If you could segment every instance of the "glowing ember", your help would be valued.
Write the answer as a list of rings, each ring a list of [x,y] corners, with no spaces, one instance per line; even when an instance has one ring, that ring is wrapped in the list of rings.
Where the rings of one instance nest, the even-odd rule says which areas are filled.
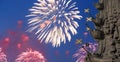
[[[21,48],[21,44],[19,42],[17,45],[18,48]]]
[[[68,56],[70,52],[71,51],[66,50],[68,51],[65,51],[66,56]]]
[[[24,41],[24,42],[29,40],[29,38],[26,34],[22,34],[24,35],[21,35],[21,40]]]
[[[85,37],[87,34],[88,36],[88,32],[84,32]]]
[[[22,25],[20,24],[24,23],[20,20],[19,19],[18,24]]]
[[[8,34],[12,35],[16,35],[17,33],[13,31],[9,30],[8,33]]]
[[[56,57],[57,56],[59,55],[59,51],[56,50],[55,53]]]
[[[18,22],[18,28],[21,28],[22,27],[22,23],[23,23],[20,19]]]
[[[3,40],[7,43],[11,42],[10,41],[10,38],[8,37],[7,37]]]

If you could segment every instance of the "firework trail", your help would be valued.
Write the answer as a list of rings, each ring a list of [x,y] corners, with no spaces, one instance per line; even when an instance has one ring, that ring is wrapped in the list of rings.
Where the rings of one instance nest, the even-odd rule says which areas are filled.
[[[85,44],[77,51],[78,52],[74,54],[73,57],[77,57],[77,58],[76,62],[85,62],[85,58],[86,58],[88,54],[90,54],[94,53],[97,49],[98,44],[94,43],[87,43],[89,44]]]
[[[7,62],[7,57],[3,51],[2,53],[2,48],[0,48],[0,62]]]
[[[76,4],[76,2],[72,3],[71,1],[73,0],[66,1],[68,0],[38,0],[38,3],[33,3],[36,5],[34,6],[30,9],[28,10],[31,11],[31,14],[26,16],[27,17],[32,17],[27,21],[29,21],[28,24],[30,28],[29,27],[28,32],[30,32],[34,31],[37,36],[38,40],[45,41],[45,43],[50,43],[48,42],[53,43],[51,44],[55,47],[60,46],[61,41],[62,42],[66,43],[66,40],[70,41],[71,39],[71,34],[76,35],[74,34],[78,34],[77,33],[76,27],[77,28],[79,27],[78,22],[75,21],[75,19],[81,19],[82,17],[83,16],[79,15],[80,11],[79,13],[78,9],[75,4]]]
[[[21,53],[22,54],[18,55],[18,58],[14,61],[17,62],[46,62],[46,60],[42,54],[37,51],[33,51],[30,49],[26,50],[28,51]]]

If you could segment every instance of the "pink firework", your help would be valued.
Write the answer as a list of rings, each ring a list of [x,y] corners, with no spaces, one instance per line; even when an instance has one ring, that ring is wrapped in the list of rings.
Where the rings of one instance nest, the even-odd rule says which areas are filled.
[[[28,49],[26,52],[22,52],[19,56],[18,54],[18,58],[14,61],[17,62],[46,62],[46,60],[42,54],[43,53],[41,53],[37,51],[33,51],[32,49]]]
[[[77,58],[76,62],[85,62],[85,58],[86,58],[88,54],[90,54],[94,53],[97,49],[98,44],[94,43],[85,43],[87,44],[83,44],[81,48],[77,51],[78,52],[73,55],[74,57],[78,57]]]
[[[2,48],[0,48],[0,62],[7,62],[7,58],[5,57],[7,57],[3,51],[2,53]]]

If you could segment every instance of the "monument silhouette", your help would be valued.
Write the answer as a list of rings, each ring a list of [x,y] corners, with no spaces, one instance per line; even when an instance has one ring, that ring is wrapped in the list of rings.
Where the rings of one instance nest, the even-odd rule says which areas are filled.
[[[98,48],[97,52],[93,54],[89,53],[86,59],[86,62],[120,62],[120,0],[99,0],[99,2],[94,4],[94,5],[99,11],[97,15],[96,13],[96,18],[92,18],[93,23],[94,22],[96,29],[94,30],[90,30],[91,34],[96,41],[97,41],[99,46],[98,47]]]

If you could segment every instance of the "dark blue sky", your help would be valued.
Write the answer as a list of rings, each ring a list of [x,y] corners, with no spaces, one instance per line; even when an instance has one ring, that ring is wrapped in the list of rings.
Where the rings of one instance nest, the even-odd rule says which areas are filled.
[[[88,17],[88,16],[85,12],[84,14],[84,9],[86,8],[90,8],[90,12],[94,17],[97,12],[97,11],[94,6],[93,3],[98,1],[96,0],[73,0],[73,2],[77,2],[77,5],[81,13],[80,13],[83,17],[79,22],[80,27],[77,29],[79,33],[76,35],[72,36],[72,38],[71,42],[68,42],[65,44],[62,43],[60,47],[54,48],[53,48],[51,44],[44,44],[41,48],[41,44],[40,44],[36,41],[34,40],[29,42],[29,43],[34,49],[35,50],[44,50],[42,51],[46,58],[47,58],[48,62],[75,62],[75,58],[72,57],[72,56],[80,46],[75,44],[75,40],[80,38],[83,39],[83,43],[88,42],[94,42],[94,40],[89,33],[87,36],[84,36],[83,32],[87,32],[86,29],[85,23],[86,25],[87,21],[86,23],[86,17]],[[8,34],[6,33],[8,30],[12,30],[19,31],[17,27],[17,22],[18,20],[22,20],[23,22],[23,26],[21,30],[23,32],[25,32],[27,29],[27,22],[28,18],[24,17],[30,13],[28,10],[29,9],[34,5],[32,4],[38,1],[36,0],[0,0],[0,37],[1,35],[0,39],[4,38],[1,36],[6,35]],[[10,54],[10,51],[8,51],[12,49],[8,48],[9,49],[5,52],[8,54],[8,58],[9,62],[13,62],[17,54],[14,54],[12,58],[12,53],[17,53],[16,49],[13,48]],[[91,28],[93,28],[94,24],[90,22],[88,23]],[[67,51],[68,51],[69,51],[69,55],[67,57],[65,53]],[[55,52],[58,53],[58,57],[55,53]],[[29,34],[31,37],[30,33]],[[31,38],[32,40],[32,37]],[[13,43],[14,45],[14,42]]]

